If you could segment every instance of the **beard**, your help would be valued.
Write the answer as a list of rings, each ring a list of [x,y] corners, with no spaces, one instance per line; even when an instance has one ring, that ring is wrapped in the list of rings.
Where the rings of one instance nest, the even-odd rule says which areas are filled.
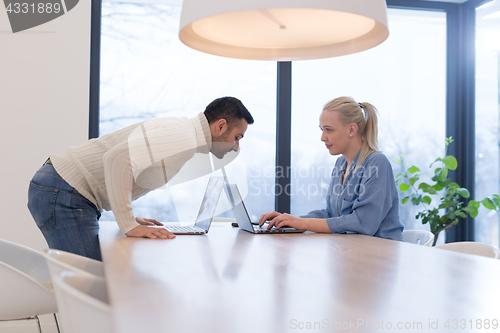
[[[223,158],[225,154],[231,150],[233,145],[230,143],[225,141],[229,135],[230,133],[230,129],[228,128],[224,133],[217,137],[214,137],[212,141],[211,153],[219,159]]]

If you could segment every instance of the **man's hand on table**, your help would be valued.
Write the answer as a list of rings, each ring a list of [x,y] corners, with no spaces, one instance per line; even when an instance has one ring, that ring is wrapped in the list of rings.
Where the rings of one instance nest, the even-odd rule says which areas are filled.
[[[153,239],[158,239],[156,238],[165,239],[172,239],[176,237],[175,235],[165,229],[161,228],[156,228],[153,226],[163,226],[163,224],[153,219],[140,218],[136,218],[136,222],[140,224],[140,225],[126,233],[126,236],[131,237],[141,237]]]
[[[154,219],[150,219],[138,217],[136,217],[135,221],[141,225],[154,225],[163,226],[163,223],[160,222]]]

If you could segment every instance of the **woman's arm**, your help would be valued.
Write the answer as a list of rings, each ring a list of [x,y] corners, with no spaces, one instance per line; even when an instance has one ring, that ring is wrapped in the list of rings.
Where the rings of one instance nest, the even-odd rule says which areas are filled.
[[[280,215],[269,221],[269,225],[268,230],[274,226],[279,229],[284,226],[288,226],[297,229],[302,229],[314,232],[321,233],[332,233],[328,226],[326,219],[310,218],[304,218],[297,216],[293,216],[286,213]]]
[[[303,218],[299,216],[293,216],[287,213],[283,214],[276,212],[270,212],[272,213],[263,214],[259,220],[259,225],[263,225],[267,221],[269,221],[268,229],[270,229],[274,226],[278,229],[285,226],[292,227],[296,229],[302,229],[320,233],[331,233],[326,220],[325,219],[311,218]]]

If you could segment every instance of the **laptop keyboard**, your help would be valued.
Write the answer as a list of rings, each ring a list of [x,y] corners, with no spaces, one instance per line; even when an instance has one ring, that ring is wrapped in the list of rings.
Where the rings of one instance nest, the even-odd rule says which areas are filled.
[[[274,227],[268,230],[267,227],[267,225],[264,225],[260,227],[255,225],[254,230],[257,230],[267,232],[279,232],[279,230]]]
[[[167,230],[173,232],[204,232],[206,231],[202,229],[194,226],[169,226],[171,227],[166,227]]]

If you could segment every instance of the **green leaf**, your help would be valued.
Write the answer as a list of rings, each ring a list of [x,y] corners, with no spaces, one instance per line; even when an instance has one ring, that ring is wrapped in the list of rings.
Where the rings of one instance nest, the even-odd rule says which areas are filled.
[[[492,210],[496,210],[497,207],[493,201],[493,200],[490,199],[490,197],[486,197],[488,198],[483,199],[481,203],[488,209]]]
[[[443,160],[443,161],[447,168],[451,170],[455,170],[456,169],[458,164],[456,159],[455,157],[451,155],[447,155]]]
[[[478,214],[478,210],[474,205],[470,205],[464,208],[463,207],[463,211],[468,212],[471,217],[475,218]]]
[[[409,171],[407,172],[414,174],[412,173],[420,172],[420,169],[415,166],[413,166],[407,170]]]
[[[449,207],[454,205],[453,201],[449,200],[445,200],[439,205],[438,209],[442,209],[449,208]]]
[[[446,167],[442,169],[440,173],[440,180],[443,180],[447,178],[448,174],[448,168]]]
[[[431,194],[435,194],[438,192],[433,187],[426,183],[420,183],[419,187],[423,192]]]
[[[409,181],[410,185],[414,185],[416,182],[417,181],[419,180],[419,175],[415,175],[415,176],[409,179]]]
[[[448,175],[448,168],[444,167],[445,168],[439,168],[435,169],[435,176],[431,178],[433,179],[431,180],[438,182],[438,181],[446,179]]]
[[[458,194],[464,198],[469,198],[470,196],[470,195],[469,191],[465,188],[458,188],[457,191]]]
[[[473,206],[477,209],[479,209],[480,206],[480,202],[474,201],[476,200],[470,200],[468,204],[468,206]]]
[[[409,190],[410,189],[410,185],[405,183],[401,183],[399,187],[399,190],[403,192],[405,192]]]
[[[463,218],[466,218],[467,217],[465,213],[461,212],[457,213],[457,215]]]
[[[412,204],[415,205],[419,205],[421,202],[422,197],[420,194],[419,196],[415,196],[411,198]]]
[[[457,192],[457,188],[455,187],[448,187],[447,189],[447,193],[450,195],[455,195]]]
[[[451,180],[447,178],[448,179],[440,180],[438,182],[439,186],[442,186],[443,188],[449,185],[451,181]]]
[[[429,196],[425,196],[422,198],[422,202],[428,205],[430,204],[432,200],[431,199]]]
[[[497,209],[500,205],[500,197],[497,195],[492,195],[487,197],[489,198],[494,202],[497,207]]]
[[[437,192],[441,191],[444,187],[439,185],[439,183],[436,183],[436,184],[432,186]]]
[[[402,199],[402,204],[404,205],[407,201],[408,203],[408,201],[410,198],[410,196],[407,196]]]
[[[401,161],[400,160],[395,158],[394,161],[395,161],[399,163],[401,163]]]

